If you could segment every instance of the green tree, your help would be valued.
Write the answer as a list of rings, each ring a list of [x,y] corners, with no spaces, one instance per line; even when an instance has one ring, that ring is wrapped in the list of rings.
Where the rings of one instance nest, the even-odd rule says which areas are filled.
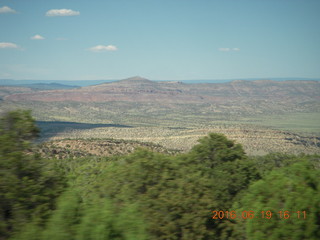
[[[177,158],[144,150],[140,150],[128,156],[122,158],[106,171],[101,177],[106,180],[101,187],[100,191],[113,199],[117,204],[136,203],[146,222],[151,239],[203,239],[208,233],[206,227],[206,222],[210,215],[210,206],[212,203],[212,192],[210,188],[210,184],[198,169],[186,168],[186,162],[183,161],[185,157]]]
[[[187,165],[190,166],[194,169],[200,167],[202,172],[206,174],[208,179],[205,181],[210,181],[210,188],[212,193],[211,200],[211,211],[231,211],[233,203],[239,199],[246,191],[250,184],[261,178],[254,161],[248,159],[241,145],[237,144],[233,141],[228,139],[222,134],[210,133],[209,135],[199,140],[199,144],[194,146],[188,155]],[[232,223],[226,218],[221,219],[211,219],[207,221],[207,226],[214,234],[214,239],[225,239],[231,236],[232,232]]]
[[[103,198],[90,204],[85,206],[84,212],[81,221],[80,225],[78,227],[77,240],[143,240],[148,239],[146,233],[145,228],[145,224],[142,219],[139,215],[139,212],[135,206],[131,204],[131,205],[122,206],[120,210],[117,210],[110,200],[105,198]]]
[[[137,203],[148,225],[148,230],[151,239],[218,239],[223,230],[223,221],[212,221],[211,210],[229,210],[236,196],[243,191],[254,181],[260,177],[253,163],[247,159],[241,146],[236,144],[219,134],[212,134],[200,140],[200,144],[195,146],[188,154],[172,157],[144,150],[137,151],[133,154],[119,158],[119,160],[110,165],[102,175],[97,187],[101,194],[105,194],[119,204],[124,202]]]
[[[10,112],[1,117],[0,122],[0,223],[0,234],[3,238],[7,238],[15,231],[19,229],[30,220],[31,216],[35,214],[45,218],[48,212],[54,205],[54,200],[60,193],[63,187],[63,177],[54,169],[49,167],[49,163],[44,161],[38,156],[27,151],[31,146],[31,141],[37,136],[39,131],[35,125],[35,122],[29,111],[23,111],[19,110]]]
[[[188,153],[175,156],[170,156],[141,149],[129,155],[98,159],[90,158],[63,160],[55,160],[59,166],[68,176],[70,187],[77,192],[76,198],[67,198],[65,194],[59,199],[57,208],[46,224],[32,223],[19,235],[34,240],[38,240],[37,235],[43,239],[117,239],[121,240],[128,239],[165,239],[172,240],[179,239],[183,240],[192,239],[222,239],[221,236],[230,237],[232,232],[232,222],[225,220],[212,220],[212,210],[230,210],[231,206],[246,190],[251,183],[260,177],[253,162],[247,158],[241,146],[236,144],[220,134],[211,134],[206,137]],[[75,203],[72,199],[78,199]],[[22,240],[27,238],[16,238]]]
[[[14,111],[8,112],[0,118],[0,133],[1,147],[2,153],[9,153],[13,151],[22,151],[26,149],[30,145],[30,141],[35,139],[38,135],[40,131],[37,127],[34,120],[31,115],[31,111],[23,110],[18,110]]]
[[[320,169],[320,156],[318,155],[310,155],[302,154],[296,155],[284,153],[270,153],[268,154],[263,156],[259,156],[251,157],[251,160],[256,163],[255,164],[261,175],[266,175],[271,171],[275,169],[279,169],[284,167],[289,166],[295,163],[300,162],[303,160],[310,162],[316,169]]]
[[[257,240],[264,239],[291,239],[296,240],[304,239],[313,240],[320,239],[320,230],[319,226],[320,212],[320,186],[319,182],[320,176],[320,171],[316,169],[309,162],[301,161],[290,166],[271,171],[264,179],[258,181],[250,186],[247,193],[243,197],[240,202],[235,204],[234,208],[239,213],[250,210],[254,212],[258,218],[242,220],[236,220],[235,228],[234,239],[253,239]],[[271,211],[273,215],[270,219],[262,217],[261,211]]]
[[[226,162],[234,161],[237,159],[243,159],[245,156],[245,152],[240,144],[235,144],[234,141],[227,139],[223,134],[211,133],[209,135],[199,139],[199,144],[195,145],[190,152],[190,155],[194,157],[194,159],[200,162],[204,165],[210,168],[214,168],[220,164]]]
[[[92,198],[90,203],[84,203],[81,199],[79,193],[73,189],[69,189],[59,197],[57,207],[53,212],[46,224],[41,224],[35,219],[31,222],[25,225],[21,232],[15,235],[12,240],[85,240],[143,240],[148,239],[145,229],[144,221],[139,217],[139,213],[134,205],[127,205],[117,209],[112,203],[112,201],[106,198],[101,198],[96,195]]]
[[[42,240],[61,240],[66,239],[71,240],[76,239],[75,235],[77,231],[76,226],[80,221],[80,199],[77,193],[69,190],[64,193],[59,199],[57,205],[57,209],[53,213],[49,220],[45,229],[42,235]]]

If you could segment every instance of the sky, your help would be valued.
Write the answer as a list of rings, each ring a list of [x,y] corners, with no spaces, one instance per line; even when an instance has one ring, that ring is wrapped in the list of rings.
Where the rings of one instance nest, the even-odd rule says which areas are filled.
[[[254,78],[320,78],[320,0],[94,0],[0,0],[0,79],[65,80],[95,80],[122,79],[138,75],[153,80],[237,79]]]

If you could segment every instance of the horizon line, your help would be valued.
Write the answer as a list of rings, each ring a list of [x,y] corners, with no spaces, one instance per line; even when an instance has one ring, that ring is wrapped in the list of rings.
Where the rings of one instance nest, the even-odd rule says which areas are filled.
[[[320,80],[320,77],[316,78],[316,77],[268,77],[250,77],[248,78],[207,78],[179,79],[158,79],[160,78],[155,79],[145,78],[152,81],[222,81],[243,80],[293,80]],[[4,78],[0,78],[0,81],[6,80],[7,81],[115,81],[127,79],[129,78],[116,78],[96,79],[18,79]]]

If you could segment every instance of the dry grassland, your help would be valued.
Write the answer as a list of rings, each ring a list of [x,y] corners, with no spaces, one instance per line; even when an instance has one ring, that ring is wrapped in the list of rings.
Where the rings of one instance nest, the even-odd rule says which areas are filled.
[[[272,152],[296,153],[294,154],[304,153],[309,154],[316,153],[320,154],[320,139],[316,137],[303,136],[287,132],[274,130],[266,128],[245,128],[240,126],[231,128],[231,127],[218,126],[216,127],[197,129],[179,129],[156,127],[143,127],[125,128],[109,127],[97,128],[86,130],[72,130],[60,133],[48,140],[79,139],[108,139],[131,140],[147,143],[148,142],[160,145],[168,149],[175,149],[185,151],[190,150],[197,142],[199,138],[204,136],[211,132],[219,133],[223,133],[229,138],[234,140],[238,143],[242,144],[249,155],[261,155]],[[67,145],[66,141],[63,145]]]

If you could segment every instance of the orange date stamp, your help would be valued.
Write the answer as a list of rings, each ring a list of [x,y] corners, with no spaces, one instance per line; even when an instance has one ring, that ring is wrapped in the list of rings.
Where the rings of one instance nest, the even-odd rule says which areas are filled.
[[[223,219],[245,219],[243,220],[250,219],[273,219],[271,218],[286,219],[294,218],[299,219],[306,219],[307,217],[307,212],[305,211],[282,211],[274,212],[269,210],[265,211],[258,211],[260,212],[254,211],[223,211],[219,210],[221,211],[212,211],[213,214],[212,219],[220,220]]]

